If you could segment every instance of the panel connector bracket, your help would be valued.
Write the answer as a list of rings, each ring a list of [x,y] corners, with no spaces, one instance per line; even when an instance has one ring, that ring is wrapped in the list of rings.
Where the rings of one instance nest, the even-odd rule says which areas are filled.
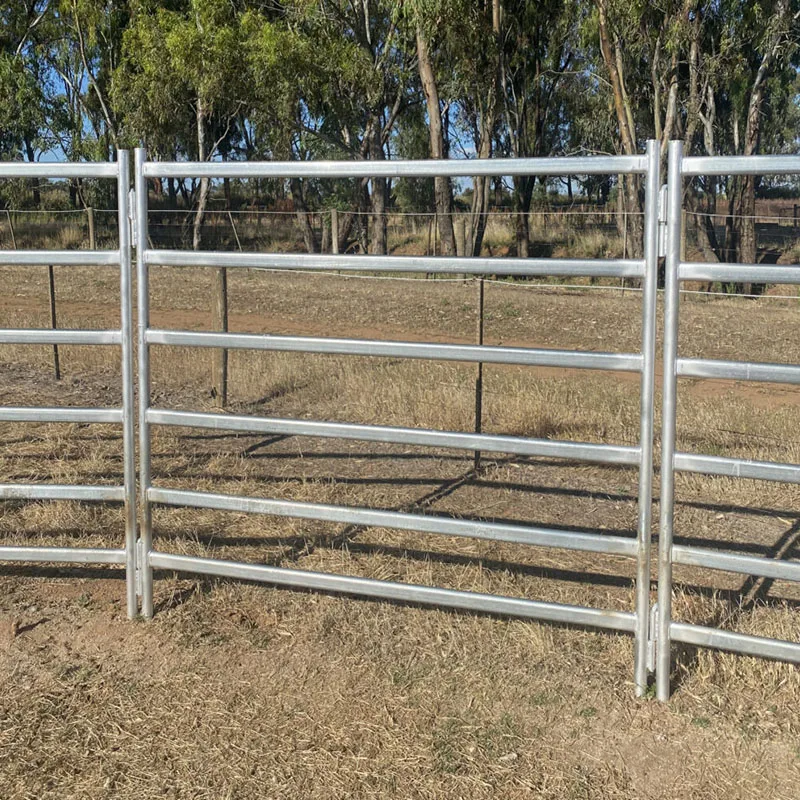
[[[657,627],[658,605],[656,602],[650,609],[647,647],[647,661],[646,666],[649,673],[654,673],[656,669],[657,651]]]

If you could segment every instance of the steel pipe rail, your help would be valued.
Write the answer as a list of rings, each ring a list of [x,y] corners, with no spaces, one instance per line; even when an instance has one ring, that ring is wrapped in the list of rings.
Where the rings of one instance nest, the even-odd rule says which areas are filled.
[[[0,407],[0,422],[106,424],[121,425],[123,442],[123,481],[121,486],[34,484],[0,484],[0,500],[10,501],[31,500],[123,503],[125,516],[125,549],[68,548],[0,546],[0,561],[14,561],[125,564],[127,614],[133,618],[138,612],[136,585],[136,533],[133,372],[130,217],[128,208],[130,179],[128,151],[120,150],[116,163],[75,163],[69,164],[0,162],[0,178],[17,177],[44,178],[111,178],[116,179],[118,246],[108,250],[0,250],[0,266],[34,266],[95,267],[112,266],[118,268],[120,284],[119,328],[109,330],[0,329],[0,344],[120,346],[122,408],[29,407]]]
[[[118,164],[111,162],[30,162],[6,161],[0,163],[0,178],[37,178],[42,179],[89,178],[116,178],[119,170]]]
[[[67,407],[0,407],[0,422],[70,423],[95,424],[121,424],[123,420],[123,410],[119,408],[89,408]]]
[[[480,434],[422,429],[321,421],[288,419],[172,410],[151,408],[145,413],[148,424],[205,429],[343,439],[399,444],[555,458],[618,465],[637,465],[642,453],[638,447],[516,437],[496,434]]]
[[[675,641],[756,656],[800,663],[800,644],[747,635],[675,621],[672,615],[673,564],[800,582],[800,563],[691,546],[674,544],[674,473],[681,472],[800,484],[800,465],[681,452],[676,451],[677,378],[682,377],[800,384],[800,365],[678,357],[679,283],[687,280],[800,284],[800,265],[779,265],[685,262],[680,259],[682,215],[683,177],[704,175],[800,174],[800,156],[684,157],[681,142],[671,142],[669,150],[667,237],[665,284],[664,384],[662,443],[662,477],[660,511],[657,625],[654,638],[657,655],[657,697],[664,702],[670,694],[671,641]]]
[[[120,330],[78,330],[26,329],[0,329],[0,344],[28,344],[37,345],[41,344],[50,345],[54,344],[63,345],[121,345],[122,337]]]
[[[733,652],[740,654],[800,664],[800,644],[767,637],[761,637],[681,622],[673,621],[670,624],[670,636],[672,640],[687,644]]]
[[[677,375],[681,377],[751,381],[792,384],[800,384],[800,365],[718,360],[695,358],[678,358],[676,363]]]
[[[149,266],[236,268],[279,270],[325,271],[424,273],[484,275],[536,276],[551,275],[585,277],[644,277],[644,260],[634,259],[506,258],[395,256],[390,256],[236,252],[147,249],[142,256]]]
[[[83,502],[123,502],[125,498],[125,489],[121,486],[100,486],[45,484],[0,484],[0,500],[69,500]]]
[[[711,569],[780,580],[800,581],[800,563],[774,559],[713,550],[682,545],[673,545],[672,552],[672,560],[674,564],[707,568]]]
[[[174,162],[147,162],[143,164],[143,176],[151,178],[233,178],[237,179],[260,178],[359,178],[512,176],[520,175],[551,176],[620,174],[644,174],[649,166],[644,156],[591,156],[581,157],[502,159],[388,160],[384,161],[324,161]]]
[[[126,561],[126,551],[122,549],[82,548],[36,547],[16,546],[0,546],[0,561],[46,563],[103,564],[115,564],[124,565]]]
[[[120,254],[116,251],[66,250],[0,250],[0,266],[120,266]]]
[[[266,334],[224,333],[149,329],[144,336],[148,344],[212,348],[238,349],[416,359],[446,361],[495,363],[511,365],[556,367],[610,371],[640,372],[643,360],[642,355],[636,354],[557,350],[515,347],[487,346],[417,342],[272,335]]]
[[[153,616],[152,569],[172,569],[446,606],[515,615],[523,608],[522,616],[625,630],[635,637],[634,678],[637,694],[646,692],[649,606],[649,555],[652,479],[653,408],[658,237],[659,146],[649,141],[646,156],[556,159],[368,162],[149,163],[142,148],[136,152],[139,387],[142,583],[142,614]],[[507,175],[640,174],[645,177],[644,258],[629,259],[436,257],[270,253],[201,252],[149,248],[147,233],[147,177],[205,177],[209,178],[298,177],[341,178],[390,176]],[[153,346],[191,347],[362,356],[585,369],[640,373],[640,428],[637,446],[544,440],[501,435],[161,409],[150,407],[150,353]],[[358,273],[488,275],[642,278],[642,347],[639,353],[616,353],[465,344],[352,339],[306,336],[153,329],[149,317],[149,269],[154,266],[228,268]],[[505,523],[493,523],[375,509],[345,507],[152,486],[150,432],[153,425],[346,439],[483,452],[494,452],[639,467],[637,537]],[[431,587],[417,587],[332,575],[324,575],[162,553],[152,546],[152,508],[155,504],[316,520],[599,553],[636,559],[635,614],[484,596]]]
[[[780,265],[712,263],[682,262],[678,267],[678,280],[683,281],[691,280],[700,281],[740,282],[761,283],[792,284],[800,284],[800,265]]]
[[[146,491],[149,502],[158,504],[316,520],[372,527],[381,527],[459,537],[583,551],[631,557],[637,554],[637,540],[623,537],[504,523],[478,522],[430,515],[274,499],[260,498],[152,487]]]
[[[688,472],[726,477],[765,480],[793,484],[800,483],[800,465],[778,463],[681,452],[674,452],[673,468],[677,471]]]
[[[517,598],[349,576],[164,553],[155,551],[150,554],[150,563],[154,568],[266,583],[278,586],[375,598],[389,601],[413,603],[479,613],[487,613],[510,617],[518,617],[554,623],[572,624],[632,633],[635,628],[635,616],[628,612],[592,608]]]
[[[765,174],[784,175],[800,174],[800,156],[784,155],[762,155],[758,156],[713,156],[683,157],[680,171],[683,176],[692,176],[761,175]]]

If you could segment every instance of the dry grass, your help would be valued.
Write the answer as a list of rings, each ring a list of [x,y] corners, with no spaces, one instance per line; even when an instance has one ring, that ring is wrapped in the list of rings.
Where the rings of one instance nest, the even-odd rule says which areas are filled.
[[[632,642],[626,637],[168,575],[157,576],[155,621],[142,625],[125,621],[122,580],[94,570],[5,567],[0,578],[0,674],[7,688],[0,703],[0,796],[11,798],[262,798],[416,797],[675,798],[795,797],[800,761],[797,672],[793,667],[703,651],[676,652],[676,693],[669,707],[631,699]],[[156,431],[153,462],[159,484],[565,526],[630,534],[636,525],[636,471],[492,457],[475,476],[468,454],[327,440],[206,434],[176,429]],[[183,509],[156,512],[157,543],[164,549],[550,600],[628,609],[632,602],[632,564],[627,560],[494,543]],[[237,352],[230,361],[233,411],[469,430],[472,424],[474,366]],[[471,342],[474,333],[475,288],[471,282],[372,282],[339,277],[231,273],[232,329]],[[635,442],[638,428],[637,382],[632,376],[486,367],[485,429],[493,431],[594,441]],[[628,351],[637,349],[639,296],[600,292],[589,295],[488,284],[488,341]],[[680,448],[798,462],[797,395],[793,388],[681,383]],[[675,533],[686,541],[792,557],[800,497],[798,488],[681,475]],[[112,427],[2,425],[0,480],[120,481],[120,432]],[[793,586],[683,568],[676,572],[676,615],[683,619],[797,640],[800,636]],[[687,301],[682,310],[682,352],[731,358],[747,343],[754,360],[799,361],[795,304]],[[118,403],[116,352],[63,347],[64,381],[48,379],[48,348],[1,347],[0,403]],[[117,547],[123,534],[120,509],[73,504],[6,504],[0,517],[3,542]],[[206,390],[210,353],[161,348],[154,359],[154,394],[158,405],[180,408],[211,406]],[[116,301],[113,271],[74,270],[57,276],[62,325],[112,325]],[[156,324],[201,329],[208,326],[208,274],[160,270],[153,275]],[[44,275],[7,268],[1,326],[46,324]]]

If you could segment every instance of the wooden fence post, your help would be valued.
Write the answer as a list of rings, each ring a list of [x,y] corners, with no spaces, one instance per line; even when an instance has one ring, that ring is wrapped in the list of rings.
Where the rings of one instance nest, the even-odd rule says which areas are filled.
[[[226,333],[228,329],[228,303],[227,280],[227,269],[223,267],[214,270],[214,274],[212,290],[213,299],[212,314],[212,330]],[[224,408],[227,404],[228,394],[228,351],[223,348],[215,348],[213,352],[212,365],[212,374],[213,380],[212,393],[216,406]]]
[[[91,206],[86,208],[88,225],[89,241],[90,250],[96,250],[96,242],[95,223],[94,210]]]
[[[50,313],[50,322],[52,331],[57,329],[56,300],[55,295],[54,272],[54,267],[49,264],[48,269],[49,303]],[[58,345],[54,343],[53,348],[53,362],[55,379],[60,381],[61,377],[60,364]]]
[[[478,361],[475,385],[475,410],[474,429],[476,434],[481,434],[482,428],[483,362]],[[484,301],[485,297],[484,288],[485,277],[481,275],[477,282],[478,295],[477,300],[478,309],[476,337],[478,346],[482,346],[484,342]],[[481,465],[481,452],[476,450],[474,454],[474,469],[476,473]]]
[[[331,212],[331,254],[339,254],[339,226],[338,209],[332,207]]]

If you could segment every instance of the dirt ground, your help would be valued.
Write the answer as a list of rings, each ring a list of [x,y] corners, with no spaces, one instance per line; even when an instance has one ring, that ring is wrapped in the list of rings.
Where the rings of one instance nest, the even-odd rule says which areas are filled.
[[[125,620],[124,581],[117,570],[6,566],[0,568],[0,792],[2,798],[495,798],[795,798],[800,770],[800,681],[796,667],[676,647],[673,698],[668,706],[632,698],[632,640],[624,636],[158,573],[154,621]],[[479,472],[467,453],[344,441],[154,429],[154,480],[159,485],[436,513],[634,535],[637,471],[486,454]],[[383,530],[186,509],[157,509],[155,523],[158,549],[625,610],[633,607],[633,564],[627,559]],[[359,358],[232,353],[230,410],[240,413],[472,430],[475,365]],[[403,281],[231,272],[231,330],[474,342],[476,289],[474,281]],[[633,445],[638,437],[638,375],[485,366],[485,431]],[[487,285],[486,342],[632,352],[638,349],[640,296],[634,291],[533,288],[491,282]],[[800,462],[797,387],[684,381],[680,382],[679,449]],[[800,529],[800,489],[688,475],[677,477],[676,540],[792,559]],[[797,299],[719,300],[687,295],[681,313],[681,354],[800,363]],[[0,481],[121,481],[121,432],[113,426],[5,425],[0,426]],[[798,640],[797,587],[780,582],[684,568],[676,570],[675,615],[682,619]],[[116,351],[62,347],[63,379],[52,379],[48,347],[1,346],[0,403],[119,404]],[[0,541],[119,547],[123,532],[120,508],[63,503],[6,503],[0,511]],[[208,387],[210,353],[158,347],[153,360],[153,402],[167,408],[212,408]],[[57,269],[60,326],[112,327],[117,297],[113,270]],[[153,324],[207,330],[210,273],[162,269],[153,274]],[[46,281],[37,270],[3,269],[0,327],[47,326]]]

